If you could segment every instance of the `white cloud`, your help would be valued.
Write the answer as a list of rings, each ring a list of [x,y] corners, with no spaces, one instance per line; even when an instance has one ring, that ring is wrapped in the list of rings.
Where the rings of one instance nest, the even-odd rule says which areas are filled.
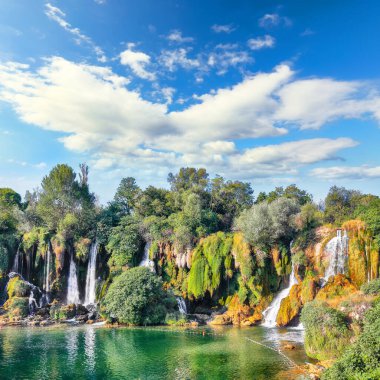
[[[65,20],[66,14],[59,8],[54,6],[49,3],[45,3],[45,13],[50,19],[54,21],[65,30],[74,36],[74,38],[77,44],[85,43],[92,48],[97,57],[98,61],[103,63],[107,61],[107,59],[102,49],[93,42],[91,38],[81,32],[80,28],[73,27],[70,23]]]
[[[211,29],[216,33],[225,33],[229,34],[237,29],[231,24],[229,24],[221,25],[215,24],[211,26]]]
[[[343,167],[339,166],[320,168],[313,169],[310,174],[317,177],[328,180],[347,179],[355,180],[380,178],[380,166],[376,166],[372,167],[364,165],[364,166],[353,167],[347,166]]]
[[[264,35],[266,36],[249,39],[247,42],[248,47],[253,50],[259,50],[263,48],[269,48],[274,47],[275,43],[275,38],[269,35]]]
[[[237,67],[241,65],[253,62],[253,58],[249,54],[248,52],[244,51],[238,51],[229,49],[223,50],[220,47],[213,52],[209,54],[207,62],[208,65],[217,69],[217,74],[222,75],[226,73],[230,67]]]
[[[170,71],[172,72],[176,71],[179,67],[189,70],[189,69],[200,68],[200,63],[198,59],[188,58],[187,54],[189,50],[184,48],[180,48],[173,50],[163,50],[159,58],[159,62]]]
[[[39,169],[45,169],[47,166],[48,165],[44,162],[40,162],[35,164],[33,163],[29,163],[25,161],[21,161],[13,159],[9,159],[6,161],[10,164],[12,164],[25,167],[29,167]]]
[[[287,124],[291,123],[302,128],[316,127],[334,118],[357,117],[364,115],[380,119],[380,97],[366,84],[336,81],[328,79],[299,80],[288,65],[280,65],[269,73],[260,73],[246,78],[234,86],[215,90],[197,97],[197,103],[169,113],[168,105],[173,100],[174,88],[156,88],[162,93],[160,102],[146,101],[138,91],[129,89],[129,81],[124,77],[116,74],[109,68],[71,62],[59,57],[54,57],[45,61],[44,66],[36,71],[27,65],[11,62],[0,64],[0,99],[10,104],[21,120],[44,129],[61,133],[60,141],[69,149],[89,154],[95,168],[136,168],[153,173],[159,169],[167,171],[182,165],[206,165],[212,170],[245,177],[280,175],[296,175],[299,167],[325,160],[339,159],[339,152],[343,149],[355,147],[357,143],[349,138],[301,140],[240,150],[236,142],[240,139],[247,139],[283,135],[287,133]],[[318,96],[314,95],[317,88]]]
[[[171,42],[180,44],[183,43],[189,43],[194,41],[194,38],[190,37],[185,37],[183,36],[181,31],[177,30],[172,30],[165,38]]]
[[[283,17],[276,13],[272,13],[274,14],[266,14],[262,17],[260,18],[258,23],[260,27],[266,28],[270,28],[282,24],[285,26],[290,26],[292,25],[292,21],[288,18],[287,17]]]
[[[100,5],[102,5],[106,4],[106,1],[108,0],[94,0],[95,2],[96,3]]]
[[[133,51],[134,44],[128,44],[128,48],[120,54],[120,60],[121,64],[125,65],[130,67],[134,74],[143,79],[151,80],[152,81],[156,79],[156,75],[146,70],[146,66],[150,64],[151,60],[150,56],[145,53],[137,51]]]

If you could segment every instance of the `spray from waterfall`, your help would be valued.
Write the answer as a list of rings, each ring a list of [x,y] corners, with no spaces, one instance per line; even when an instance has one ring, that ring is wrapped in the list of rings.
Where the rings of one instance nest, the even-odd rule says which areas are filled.
[[[330,258],[329,265],[325,272],[324,279],[326,283],[330,277],[335,275],[339,273],[344,274],[345,272],[345,267],[346,259],[348,251],[348,243],[349,239],[345,230],[344,229],[342,237],[342,230],[338,228],[336,237],[332,238],[327,244],[324,251],[328,253]]]
[[[80,303],[79,295],[79,291],[77,274],[76,265],[73,258],[73,254],[70,259],[69,276],[68,281],[67,298],[67,302],[68,304],[72,304],[72,303],[76,304]]]
[[[149,251],[151,244],[151,242],[147,242],[144,248],[144,251],[142,260],[139,265],[141,267],[145,267],[149,268],[153,273],[154,271],[154,263],[149,257]]]
[[[98,249],[98,244],[96,241],[91,245],[86,278],[85,299],[84,305],[94,304],[96,296],[96,265]]]
[[[272,302],[269,306],[263,313],[264,321],[262,325],[266,327],[270,327],[271,328],[276,326],[276,321],[279,310],[281,305],[281,301],[288,296],[293,285],[297,284],[298,282],[295,275],[294,265],[293,264],[291,275],[290,273],[289,285],[288,287],[280,291],[275,297]]]

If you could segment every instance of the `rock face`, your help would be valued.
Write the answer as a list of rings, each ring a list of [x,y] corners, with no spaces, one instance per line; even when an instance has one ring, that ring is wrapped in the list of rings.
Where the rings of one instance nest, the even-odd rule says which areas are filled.
[[[298,323],[298,316],[300,312],[302,307],[301,296],[301,286],[297,284],[292,287],[290,291],[289,296],[285,297],[281,302],[280,308],[276,320],[277,326],[285,326],[293,324]]]

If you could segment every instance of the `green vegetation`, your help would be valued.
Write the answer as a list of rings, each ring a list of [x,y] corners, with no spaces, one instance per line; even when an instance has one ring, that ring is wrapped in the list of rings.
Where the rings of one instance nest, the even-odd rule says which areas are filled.
[[[361,290],[364,294],[371,295],[375,295],[380,294],[380,277],[369,282],[364,284],[361,286]]]
[[[330,307],[326,304],[318,301],[314,301],[306,304],[302,310],[301,317],[301,321],[305,328],[305,348],[307,353],[310,357],[322,360],[335,358],[339,356],[349,343],[350,333],[345,315],[337,310]]]
[[[150,272],[148,268],[138,267],[126,271],[116,278],[110,287],[102,303],[102,309],[105,315],[110,319],[114,318],[122,323],[134,325],[153,325],[163,323],[168,312],[174,310],[176,302],[173,296],[163,290],[161,279]]]
[[[355,343],[351,345],[347,345],[346,350],[340,359],[329,369],[323,375],[323,380],[333,380],[337,379],[344,380],[374,380],[380,378],[380,299],[375,304],[366,314],[364,320],[363,331]]]

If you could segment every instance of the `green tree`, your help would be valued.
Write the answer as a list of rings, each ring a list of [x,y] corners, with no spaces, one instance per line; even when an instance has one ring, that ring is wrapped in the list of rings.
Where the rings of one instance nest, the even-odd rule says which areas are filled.
[[[144,267],[137,267],[126,271],[116,278],[109,288],[102,303],[102,310],[108,317],[117,319],[119,322],[134,325],[151,325],[163,323],[166,315],[171,309],[173,312],[176,304],[175,298],[163,290],[163,284],[161,279]]]
[[[20,208],[21,208],[21,197],[18,193],[13,190],[9,188],[0,188],[0,204],[11,206],[16,206]]]
[[[119,208],[121,215],[129,214],[134,207],[137,199],[141,192],[141,190],[137,184],[135,178],[131,177],[127,177],[122,179],[118,187],[114,197],[114,201],[115,205]]]
[[[195,189],[206,190],[209,184],[209,176],[205,168],[201,168],[199,169],[186,167],[188,168],[181,168],[178,174],[169,173],[168,177],[168,181],[171,187],[172,192],[173,191],[179,192],[185,190]]]
[[[118,267],[129,266],[129,267],[138,265],[141,258],[141,253],[143,241],[140,232],[140,222],[134,217],[127,215],[121,219],[120,224],[117,226],[112,228],[108,239],[107,250],[112,254],[108,262],[109,265]]]

